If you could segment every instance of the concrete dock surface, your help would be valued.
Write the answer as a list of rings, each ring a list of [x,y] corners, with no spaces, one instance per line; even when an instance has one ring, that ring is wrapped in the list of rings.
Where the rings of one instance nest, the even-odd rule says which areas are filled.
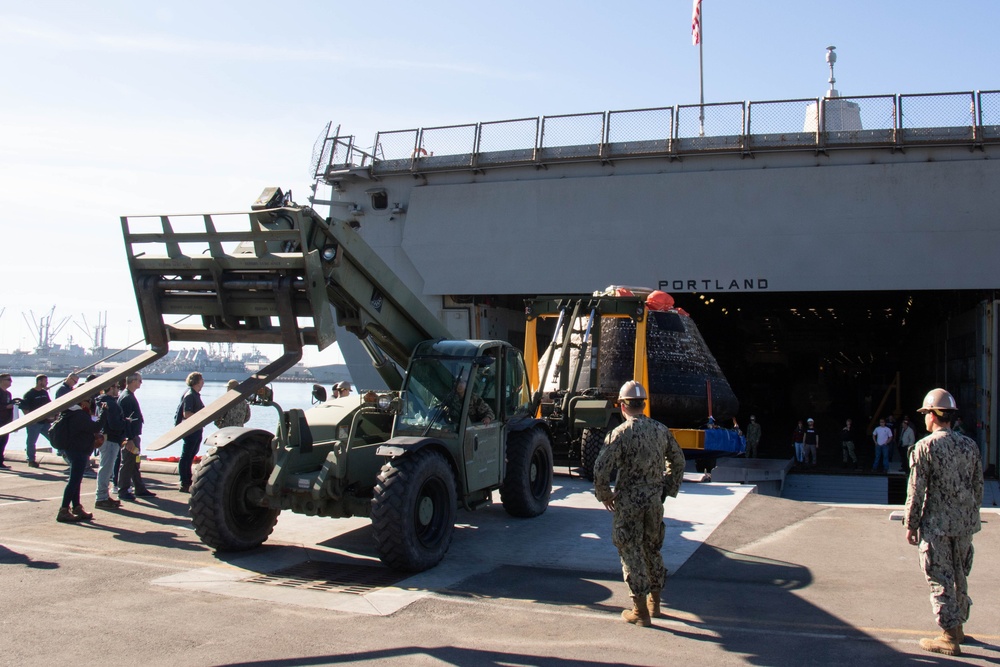
[[[144,475],[157,497],[123,504],[119,511],[93,510],[95,478],[83,479],[84,506],[96,515],[91,523],[61,524],[54,521],[66,480],[65,465],[48,455],[38,470],[8,459],[11,470],[0,471],[1,665],[457,665],[729,665],[1000,664],[1000,514],[985,507],[969,588],[974,604],[961,659],[921,652],[917,640],[937,633],[915,548],[906,544],[895,506],[828,506],[760,495],[748,484],[686,482],[678,499],[667,499],[664,556],[671,573],[664,595],[666,616],[645,629],[622,623],[618,613],[630,603],[610,534],[611,516],[594,498],[590,482],[558,473],[549,510],[538,519],[511,519],[498,504],[470,513],[462,511],[450,551],[440,566],[414,576],[391,572],[377,560],[368,520],[315,518],[283,513],[270,540],[257,551],[215,555],[193,534],[186,502],[168,468],[144,463]]]

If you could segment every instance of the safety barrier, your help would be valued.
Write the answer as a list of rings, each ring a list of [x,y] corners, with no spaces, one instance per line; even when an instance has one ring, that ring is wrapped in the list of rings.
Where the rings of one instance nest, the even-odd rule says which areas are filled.
[[[660,156],[672,158],[709,153],[743,153],[789,150],[829,150],[862,147],[900,148],[923,145],[980,145],[1000,142],[1000,91],[879,95],[701,104],[536,117],[458,125],[377,132],[371,153],[358,149],[352,136],[328,135],[314,153],[315,177],[321,180],[328,172],[366,166],[376,174],[441,171],[572,161],[587,161]]]

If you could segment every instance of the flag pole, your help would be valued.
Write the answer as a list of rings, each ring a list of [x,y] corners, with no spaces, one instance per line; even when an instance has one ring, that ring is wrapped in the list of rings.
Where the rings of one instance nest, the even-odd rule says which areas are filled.
[[[703,12],[702,3],[699,2],[699,66],[700,88],[700,111],[699,116],[700,128],[700,132],[699,136],[704,137],[704,87],[703,64],[703,36],[704,32],[703,27]]]

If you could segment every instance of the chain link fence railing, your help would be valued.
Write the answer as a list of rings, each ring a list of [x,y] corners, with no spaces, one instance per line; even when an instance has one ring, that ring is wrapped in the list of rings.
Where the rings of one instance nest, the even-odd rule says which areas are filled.
[[[814,98],[776,101],[750,102],[747,106],[747,144],[750,149],[759,148],[797,148],[816,145],[817,121],[812,121],[810,129],[810,113],[813,118],[817,116],[818,101]]]
[[[560,115],[418,129],[377,132],[372,155],[354,147],[353,137],[328,137],[314,145],[314,175],[320,179],[330,165],[353,166],[370,164],[377,173],[533,163],[543,160],[592,159],[638,155],[683,155],[702,152],[738,152],[812,148],[949,144],[1000,140],[1000,91],[985,91],[738,102]]]
[[[471,166],[476,147],[476,140],[478,128],[476,124],[461,125],[426,128],[421,130],[419,146],[416,150],[414,157],[419,160],[433,158],[433,165],[438,168]]]
[[[982,131],[982,138],[985,140],[995,140],[1000,138],[1000,91],[983,91],[979,93],[979,117],[978,121]]]
[[[607,154],[613,156],[636,155],[661,153],[669,151],[674,127],[674,109],[669,107],[622,111],[608,111],[606,138],[607,142]]]
[[[895,141],[897,125],[897,109],[895,96],[865,96],[830,98],[823,98],[823,121],[822,128],[826,133],[820,138],[827,146],[868,145],[892,145]]]
[[[707,151],[724,150],[742,150],[744,146],[744,131],[746,111],[745,102],[697,105],[678,105],[676,112],[675,139],[679,140],[675,150],[685,152],[691,150]]]
[[[350,135],[339,136],[339,126],[334,133],[330,133],[332,123],[328,123],[314,144],[310,169],[312,178],[323,178],[329,168],[349,168],[368,165],[374,162],[371,155],[354,145],[355,137]]]
[[[899,96],[899,123],[904,143],[915,140],[925,143],[939,143],[972,140],[976,123],[975,98],[973,92],[959,93],[908,94]]]
[[[375,172],[404,171],[409,169],[418,148],[419,129],[410,130],[381,131],[376,134],[374,153],[376,162],[372,165]]]
[[[555,159],[562,159],[582,157],[598,157],[604,141],[605,125],[605,113],[600,112],[550,116],[543,117],[539,146],[542,158]]]
[[[480,134],[476,160],[476,164],[490,164],[530,162],[534,160],[539,131],[539,118],[526,118],[503,121],[485,122],[480,124]]]
[[[314,178],[320,177],[325,171],[328,165],[333,163],[336,142],[336,138],[330,136],[330,129],[333,122],[328,122],[314,143],[312,153],[310,165],[311,177]]]

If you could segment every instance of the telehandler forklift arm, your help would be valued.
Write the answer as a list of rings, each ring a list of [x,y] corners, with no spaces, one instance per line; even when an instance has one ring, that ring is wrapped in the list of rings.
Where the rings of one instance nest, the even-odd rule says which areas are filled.
[[[208,423],[294,365],[301,358],[304,345],[315,345],[322,350],[336,341],[335,322],[360,338],[389,387],[397,390],[403,381],[396,366],[405,367],[415,346],[424,340],[450,337],[448,331],[347,222],[324,219],[309,207],[295,205],[279,188],[267,188],[248,213],[121,217],[124,241],[144,334],[152,350],[4,427],[1,432],[11,432],[49,416],[165,355],[171,341],[282,344],[284,355],[144,448],[159,450]]]

